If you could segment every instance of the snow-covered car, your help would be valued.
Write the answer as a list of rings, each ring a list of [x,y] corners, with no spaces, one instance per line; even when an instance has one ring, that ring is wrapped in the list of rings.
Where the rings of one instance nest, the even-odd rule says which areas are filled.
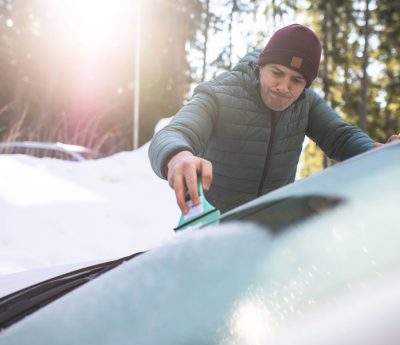
[[[0,299],[0,344],[5,344],[233,344],[400,344],[400,228],[399,224],[400,202],[400,143],[393,143],[333,166],[324,171],[263,196],[222,215],[219,224],[181,231],[170,243],[144,253],[137,253],[129,257],[85,268],[35,285]]]
[[[83,161],[83,160],[100,158],[101,156],[98,151],[78,145],[65,144],[57,142],[57,143],[44,142],[24,141],[20,142],[14,141],[8,142],[0,142],[0,154],[26,154],[38,157],[47,157],[75,161]]]

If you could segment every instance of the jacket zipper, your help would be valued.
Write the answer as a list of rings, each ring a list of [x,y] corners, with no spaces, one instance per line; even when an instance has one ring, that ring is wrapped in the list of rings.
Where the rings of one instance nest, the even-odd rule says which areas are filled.
[[[257,197],[261,196],[262,194],[263,187],[268,174],[270,159],[271,158],[272,144],[274,140],[275,131],[276,117],[276,113],[272,111],[271,116],[271,130],[270,139],[268,143],[267,152],[267,153],[264,164],[262,177],[259,185],[257,193]]]

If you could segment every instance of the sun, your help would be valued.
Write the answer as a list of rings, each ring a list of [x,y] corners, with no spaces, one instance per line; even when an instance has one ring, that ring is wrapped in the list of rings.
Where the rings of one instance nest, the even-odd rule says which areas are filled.
[[[122,0],[117,0],[112,2],[104,0],[49,0],[47,8],[56,20],[54,29],[59,31],[59,35],[65,42],[73,45],[74,49],[78,49],[84,52],[98,52],[102,50],[106,50],[113,44],[114,38],[122,33],[126,33],[126,27],[132,17],[132,22],[136,8],[136,1]]]

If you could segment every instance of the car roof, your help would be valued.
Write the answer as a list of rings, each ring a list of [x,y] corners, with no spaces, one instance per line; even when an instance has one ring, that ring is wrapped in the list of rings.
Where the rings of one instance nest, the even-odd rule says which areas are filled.
[[[86,160],[85,155],[89,155],[94,158],[99,158],[100,156],[99,152],[79,145],[67,144],[62,143],[58,142],[47,142],[25,141],[17,142],[19,141],[12,141],[8,142],[0,142],[0,150],[4,153],[13,153],[13,150],[20,149],[26,149],[27,153],[30,150],[40,150],[52,152],[60,152],[65,154],[72,159],[77,161],[81,161]]]
[[[285,344],[279,336],[291,327],[304,321],[308,316],[322,308],[327,308],[326,317],[333,308],[347,308],[344,301],[349,295],[373,284],[378,286],[377,296],[386,285],[382,283],[389,276],[398,281],[400,274],[400,261],[398,220],[400,181],[400,143],[395,143],[330,168],[323,172],[278,190],[227,213],[221,220],[243,214],[243,222],[230,221],[223,224],[180,233],[175,241],[127,262],[56,301],[1,333],[0,340],[2,344],[30,343],[51,344],[89,343],[110,344],[120,343],[151,344],[195,343],[200,344],[238,344],[258,340],[262,343],[275,339],[274,344]],[[246,221],[246,215],[275,201],[314,195],[333,196],[344,201],[328,211],[290,226],[274,234],[264,227]],[[380,324],[371,322],[363,332],[375,331]],[[397,304],[390,300],[380,308],[389,308]],[[326,333],[325,343],[333,343]],[[399,295],[393,294],[393,298],[399,300]],[[355,319],[366,316],[356,314]]]

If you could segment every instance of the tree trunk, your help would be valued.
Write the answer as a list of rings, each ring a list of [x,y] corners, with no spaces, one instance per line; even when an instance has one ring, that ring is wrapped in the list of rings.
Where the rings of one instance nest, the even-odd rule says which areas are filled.
[[[345,8],[345,27],[344,31],[345,39],[345,44],[344,48],[345,50],[344,73],[344,78],[343,95],[344,101],[346,106],[350,106],[350,94],[349,81],[350,75],[349,71],[350,67],[349,54],[349,49],[351,49],[349,42],[350,28],[351,18],[352,2],[347,2]]]
[[[202,76],[201,81],[205,81],[206,76],[207,62],[207,58],[208,38],[208,34],[210,23],[210,11],[209,6],[210,0],[206,0],[205,9],[206,15],[204,29],[204,33],[203,31],[204,36],[203,55],[203,61]]]
[[[228,70],[231,70],[232,68],[232,46],[233,46],[232,42],[233,32],[232,34],[233,26],[233,19],[235,12],[239,11],[238,10],[238,7],[237,0],[233,0],[232,2],[232,6],[229,18],[229,39],[228,58]]]
[[[364,32],[364,44],[363,55],[362,68],[361,91],[361,98],[359,120],[359,125],[362,130],[367,131],[367,109],[369,88],[368,87],[368,77],[367,72],[369,57],[368,58],[369,50],[369,36],[370,30],[369,23],[370,15],[369,4],[369,0],[365,0],[365,6],[366,6],[364,14],[365,21]]]
[[[328,59],[329,55],[328,51],[329,27],[328,22],[330,17],[329,14],[328,3],[326,3],[324,9],[323,35],[323,65],[322,76],[324,96],[325,101],[329,103],[329,82],[328,67],[329,62]],[[329,159],[324,153],[323,166],[325,168],[329,166]]]

